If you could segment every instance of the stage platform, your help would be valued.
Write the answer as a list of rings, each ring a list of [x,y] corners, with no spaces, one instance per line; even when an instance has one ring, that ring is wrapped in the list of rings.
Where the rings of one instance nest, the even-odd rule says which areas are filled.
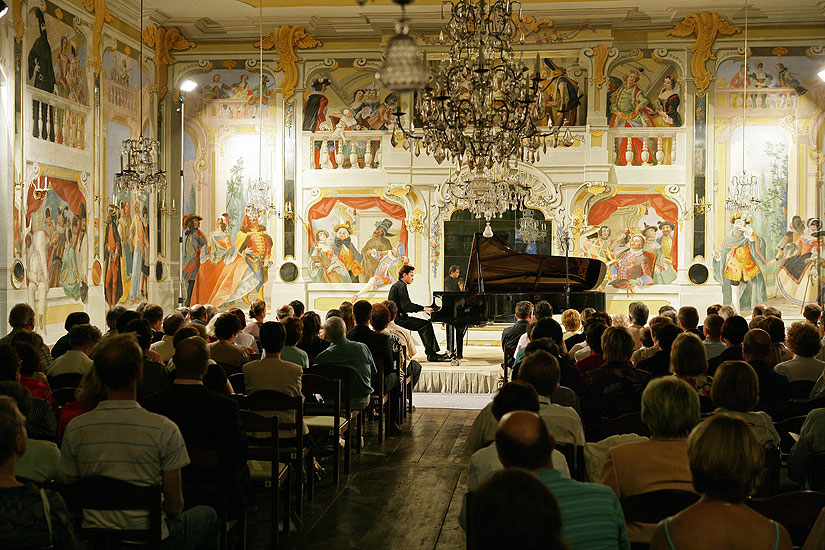
[[[447,393],[487,394],[496,392],[498,388],[499,378],[502,372],[501,363],[503,359],[500,345],[464,345],[464,356],[459,365],[454,366],[449,363],[432,363],[421,361],[422,367],[422,373],[414,392]]]

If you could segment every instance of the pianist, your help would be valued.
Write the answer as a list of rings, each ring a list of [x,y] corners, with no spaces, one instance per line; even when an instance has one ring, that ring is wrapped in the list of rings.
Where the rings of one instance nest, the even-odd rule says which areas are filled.
[[[395,323],[412,331],[418,331],[425,348],[428,362],[441,362],[449,360],[446,355],[438,353],[440,349],[434,333],[432,323],[428,320],[410,316],[409,314],[422,311],[432,313],[432,308],[412,303],[409,297],[407,286],[413,282],[415,268],[410,265],[403,265],[399,271],[399,280],[392,285],[389,292],[388,299],[394,301],[398,308],[398,312]]]

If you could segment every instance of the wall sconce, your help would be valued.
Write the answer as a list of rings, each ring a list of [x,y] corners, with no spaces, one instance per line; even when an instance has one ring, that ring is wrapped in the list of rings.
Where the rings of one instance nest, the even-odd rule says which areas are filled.
[[[174,198],[172,201],[171,208],[167,208],[166,200],[167,199],[163,198],[159,206],[159,210],[162,215],[171,216],[176,215],[177,211]]]
[[[700,214],[704,215],[711,211],[712,207],[712,202],[706,201],[704,196],[700,198],[697,193],[695,197],[695,201],[693,207],[694,214]]]
[[[31,185],[33,189],[33,195],[36,200],[43,200],[48,192],[49,188],[48,181],[48,176],[39,177],[32,181]]]

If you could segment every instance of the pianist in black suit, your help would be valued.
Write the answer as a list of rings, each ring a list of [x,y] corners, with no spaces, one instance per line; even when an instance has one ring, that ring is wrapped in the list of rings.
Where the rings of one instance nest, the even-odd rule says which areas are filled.
[[[458,334],[455,325],[446,324],[447,348],[449,352],[454,353],[457,358],[463,358],[463,345],[464,335],[466,328],[461,328]],[[460,269],[458,265],[452,265],[449,269],[448,275],[445,279],[444,286],[444,291],[449,292],[463,292],[463,284],[460,279]]]
[[[432,308],[412,303],[409,297],[407,286],[413,282],[415,268],[410,265],[403,265],[399,271],[399,280],[392,285],[389,292],[388,299],[394,301],[398,308],[398,313],[394,323],[400,326],[419,333],[426,351],[427,360],[431,362],[444,361],[448,360],[447,356],[438,353],[440,349],[434,333],[432,323],[428,320],[409,316],[410,313],[424,311],[428,313],[432,312]]]

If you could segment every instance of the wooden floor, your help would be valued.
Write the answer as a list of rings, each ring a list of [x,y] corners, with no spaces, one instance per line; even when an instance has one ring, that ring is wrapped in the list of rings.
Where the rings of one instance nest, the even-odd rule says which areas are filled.
[[[385,439],[383,444],[378,444],[375,422],[369,422],[365,437],[368,444],[360,455],[355,455],[350,475],[342,475],[338,487],[331,486],[331,466],[326,464],[328,472],[326,478],[317,483],[314,501],[305,500],[302,526],[294,527],[290,535],[290,548],[313,549],[380,548],[457,550],[465,548],[465,535],[458,525],[458,516],[466,486],[466,468],[469,456],[464,449],[464,442],[478,410],[421,409],[415,411],[402,426],[402,435]],[[259,495],[254,498],[248,514],[248,549],[270,549],[267,503]]]

